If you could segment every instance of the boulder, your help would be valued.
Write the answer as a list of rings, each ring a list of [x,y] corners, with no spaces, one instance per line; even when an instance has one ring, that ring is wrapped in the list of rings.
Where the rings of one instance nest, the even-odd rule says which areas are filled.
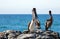
[[[11,38],[12,39],[20,35],[21,34],[23,33],[20,31],[9,30],[5,30],[7,31],[4,31],[5,37],[9,39]]]
[[[42,36],[41,39],[56,39],[54,37],[45,35],[46,36]]]
[[[56,39],[60,38],[59,37],[59,33],[55,32],[52,32],[51,35]]]
[[[17,31],[15,32],[16,36],[17,36],[23,33],[21,31]]]
[[[15,39],[16,37],[17,36],[13,33],[11,33],[8,35],[8,39]]]
[[[35,38],[37,39],[41,39],[42,36],[40,35]]]
[[[30,32],[28,30],[24,30],[23,34],[28,34]]]
[[[7,36],[12,33],[13,33],[18,36],[19,35],[23,33],[20,31],[9,30],[5,30],[7,31],[4,31],[5,35]]]
[[[5,32],[0,32],[0,39],[7,39],[4,33]]]
[[[17,31],[12,30],[7,30],[3,32],[6,33],[13,33]]]
[[[36,37],[36,35],[34,34],[22,34],[18,36],[17,39],[33,39],[34,38],[35,39]]]
[[[38,34],[42,33],[43,31],[41,29],[37,29],[35,32]]]

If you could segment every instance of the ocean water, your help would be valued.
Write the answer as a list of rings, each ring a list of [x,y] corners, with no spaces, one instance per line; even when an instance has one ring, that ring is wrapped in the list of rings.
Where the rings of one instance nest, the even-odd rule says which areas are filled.
[[[30,14],[0,14],[0,32],[2,32],[6,30],[19,30],[23,32],[23,31],[28,29],[28,24],[31,20],[32,19],[32,15]],[[53,23],[51,27],[51,31],[52,30],[56,32],[59,32],[60,34],[60,14],[53,14]],[[49,15],[47,14],[38,14],[38,18],[41,24],[41,29],[44,30],[45,30],[45,23],[48,18],[49,20]]]

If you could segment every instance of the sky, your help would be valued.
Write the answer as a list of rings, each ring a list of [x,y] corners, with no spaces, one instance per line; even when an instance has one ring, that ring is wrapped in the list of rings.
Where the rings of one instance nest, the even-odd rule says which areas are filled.
[[[60,14],[60,0],[0,0],[0,14],[31,14],[32,13],[32,9],[35,8],[36,8],[38,14],[48,14],[48,11],[51,10],[52,12],[52,14]]]

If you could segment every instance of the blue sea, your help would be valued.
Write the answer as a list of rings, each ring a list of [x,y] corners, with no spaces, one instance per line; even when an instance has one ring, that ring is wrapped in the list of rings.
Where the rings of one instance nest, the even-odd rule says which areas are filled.
[[[30,14],[0,14],[0,32],[2,32],[6,30],[19,30],[23,32],[23,31],[28,29],[28,24],[31,20],[32,19],[32,15]],[[60,14],[53,14],[53,23],[51,27],[51,30],[57,32],[59,32],[60,34]],[[41,29],[44,30],[45,30],[45,23],[48,18],[49,20],[49,15],[47,14],[38,14],[38,18],[41,24]]]

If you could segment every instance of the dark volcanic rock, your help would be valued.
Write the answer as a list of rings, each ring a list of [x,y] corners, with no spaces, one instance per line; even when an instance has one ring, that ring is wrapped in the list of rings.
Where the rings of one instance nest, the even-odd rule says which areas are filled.
[[[50,31],[45,31],[37,29],[36,31],[32,33],[27,31],[26,29],[23,33],[20,31],[9,30],[3,31],[5,32],[0,32],[0,39],[59,39],[60,37],[59,38],[59,33],[52,31],[48,30]]]

